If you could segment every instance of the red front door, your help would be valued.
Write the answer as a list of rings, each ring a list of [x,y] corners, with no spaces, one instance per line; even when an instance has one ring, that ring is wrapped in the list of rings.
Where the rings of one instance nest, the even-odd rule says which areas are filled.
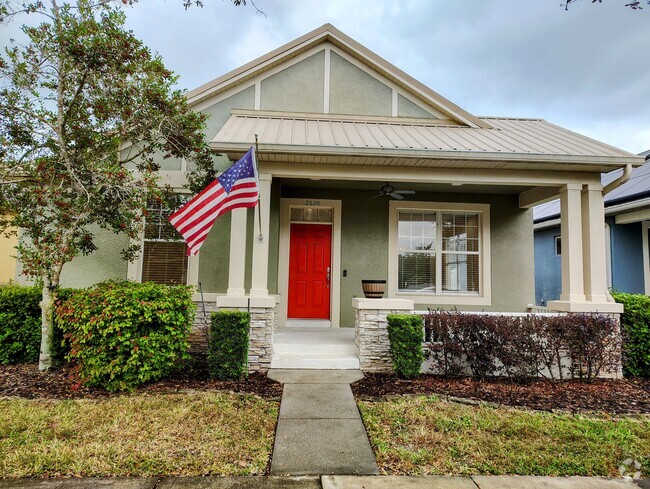
[[[331,263],[331,225],[313,224],[301,224],[293,223],[290,230],[290,244],[288,306],[288,318],[297,319],[330,319],[330,285]]]

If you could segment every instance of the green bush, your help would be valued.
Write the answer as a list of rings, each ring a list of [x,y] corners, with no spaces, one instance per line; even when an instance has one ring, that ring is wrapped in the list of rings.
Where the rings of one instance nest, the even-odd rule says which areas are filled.
[[[41,330],[41,313],[39,303],[41,299],[41,289],[37,287],[27,287],[12,284],[0,286],[0,364],[19,363],[30,363],[38,360],[40,348]]]
[[[390,343],[390,349],[394,370],[400,378],[410,379],[415,378],[419,375],[424,358],[422,344],[424,340],[424,330],[422,317],[418,315],[387,315],[388,331]]]
[[[249,339],[250,316],[249,312],[233,311],[220,311],[212,314],[212,318],[208,349],[208,363],[211,376],[221,380],[240,379],[246,374]]]
[[[14,284],[0,285],[0,364],[32,363],[38,361],[41,341],[41,314],[40,303],[42,295],[41,288],[36,286],[22,286]],[[63,360],[67,351],[66,345],[62,344],[63,336],[61,329],[54,327],[53,358],[57,360]],[[60,299],[65,299],[72,289],[60,289],[58,293]]]
[[[642,294],[612,293],[615,300],[624,305],[624,312],[621,316],[621,324],[623,343],[624,371],[628,375],[650,377],[650,297]]]
[[[88,289],[74,291],[65,301],[61,301],[56,310],[56,321],[70,344],[70,351],[66,358],[77,363],[81,381],[87,385],[103,387],[110,391],[129,390],[140,385],[167,377],[181,360],[189,358],[187,337],[195,312],[191,288],[184,286],[168,286],[151,283],[115,282],[105,282]]]

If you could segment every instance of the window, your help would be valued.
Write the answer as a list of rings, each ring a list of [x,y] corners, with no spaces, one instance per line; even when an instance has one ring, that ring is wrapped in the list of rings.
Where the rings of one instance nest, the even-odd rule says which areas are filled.
[[[148,202],[143,245],[141,282],[148,281],[171,285],[187,284],[188,267],[187,246],[183,239],[169,222],[168,218],[173,211],[157,202],[153,201]]]
[[[555,255],[560,256],[561,254],[561,236],[555,236],[554,239],[555,251]]]
[[[394,297],[413,299],[417,304],[475,304],[485,305],[490,303],[489,236],[489,206],[484,204],[457,204],[414,202],[391,202],[391,234],[389,243],[389,293]]]

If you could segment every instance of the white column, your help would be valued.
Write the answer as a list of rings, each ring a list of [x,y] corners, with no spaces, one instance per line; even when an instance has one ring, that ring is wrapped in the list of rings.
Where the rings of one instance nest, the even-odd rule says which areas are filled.
[[[582,196],[582,229],[583,251],[584,283],[584,290],[587,301],[606,303],[610,300],[607,287],[605,237],[604,204],[602,189],[602,184],[588,184],[583,187]]]
[[[585,302],[583,264],[582,254],[583,250],[582,229],[582,206],[581,197],[582,185],[576,184],[567,184],[560,189],[561,219],[561,251],[562,285],[561,301],[574,302]]]
[[[245,276],[246,246],[247,208],[239,208],[231,211],[230,257],[229,266],[229,274],[227,296],[240,297],[245,296],[244,280]]]
[[[260,200],[259,205],[255,207],[254,227],[253,238],[252,273],[252,281],[250,293],[250,297],[264,297],[268,296],[268,270],[270,214],[271,192],[271,175],[267,174],[259,174],[260,196]],[[260,215],[261,217],[261,227],[260,224]]]

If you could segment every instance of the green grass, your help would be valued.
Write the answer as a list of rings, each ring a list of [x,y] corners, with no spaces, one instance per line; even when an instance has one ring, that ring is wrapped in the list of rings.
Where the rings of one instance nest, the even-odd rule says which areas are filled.
[[[125,396],[102,400],[74,400],[66,401],[44,400],[0,399],[0,478],[67,476],[143,476],[166,475],[190,476],[211,475],[247,475],[264,473],[271,451],[279,404],[251,396],[223,393],[198,393],[177,395]]]
[[[616,419],[526,411],[510,408],[466,405],[442,401],[433,396],[392,397],[382,402],[359,402],[359,407],[382,473],[418,475],[427,474],[483,474],[502,475],[506,474],[562,476],[576,475],[587,476],[620,476],[618,468],[626,458],[631,457],[642,464],[645,477],[650,475],[650,418],[628,418]]]

